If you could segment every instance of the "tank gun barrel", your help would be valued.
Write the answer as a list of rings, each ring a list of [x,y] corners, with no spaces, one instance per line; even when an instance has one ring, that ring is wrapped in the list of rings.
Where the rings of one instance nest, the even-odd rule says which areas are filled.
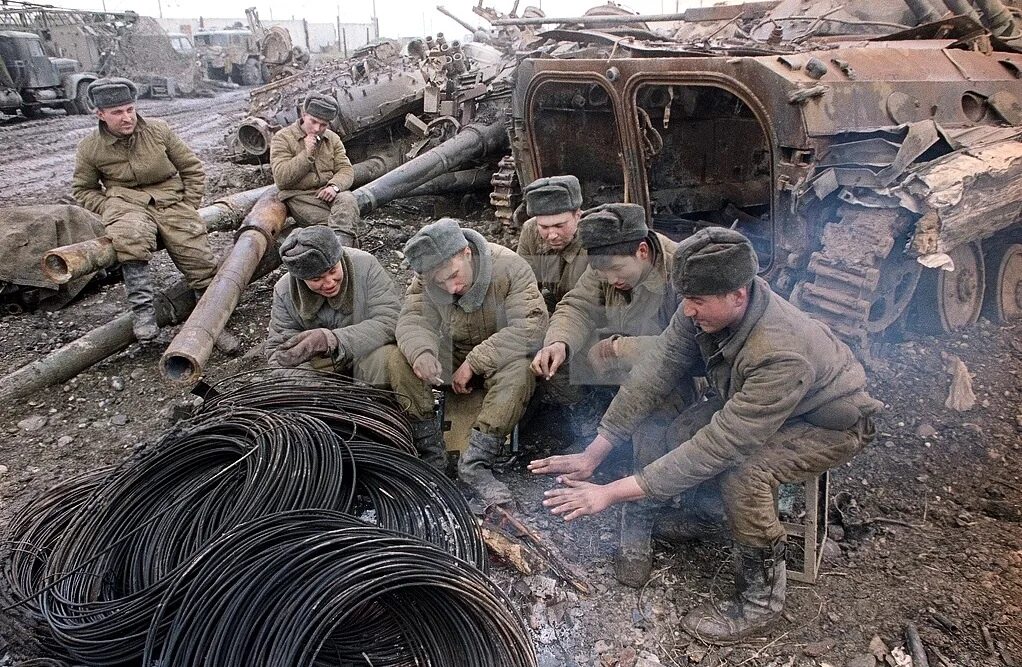
[[[474,33],[478,29],[467,22],[463,20],[442,6],[439,5],[435,7],[438,11],[456,22],[470,32]]]
[[[945,3],[952,12],[956,15],[967,16],[977,21],[977,23],[981,23],[979,14],[975,7],[972,6],[968,0],[944,0]]]
[[[929,0],[906,0],[906,3],[909,7],[920,23],[928,23],[937,21],[941,19],[941,15]]]
[[[64,284],[74,279],[113,265],[116,261],[116,255],[111,242],[106,236],[53,249],[44,254],[42,261],[43,273],[56,284]],[[211,230],[235,227],[250,210],[259,198],[271,185],[228,196],[198,210],[200,217]]]
[[[353,192],[361,213],[365,214],[407,193],[441,175],[453,171],[466,162],[506,148],[508,144],[508,136],[502,120],[488,125],[480,124],[468,124],[456,136]]]
[[[257,201],[243,223],[235,243],[219,267],[216,274],[186,322],[166,350],[160,361],[160,370],[164,378],[176,384],[192,384],[199,379],[215,342],[240,300],[241,293],[252,279],[263,259],[272,248],[273,241],[283,228],[287,215],[287,208],[277,197],[277,188],[271,187]]]

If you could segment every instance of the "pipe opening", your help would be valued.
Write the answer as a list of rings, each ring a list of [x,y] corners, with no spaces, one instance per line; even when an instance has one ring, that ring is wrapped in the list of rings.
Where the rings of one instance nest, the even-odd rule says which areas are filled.
[[[43,263],[44,271],[51,280],[58,284],[63,284],[67,282],[71,279],[71,270],[64,258],[59,255],[53,254],[48,254],[44,256]]]
[[[259,126],[251,124],[244,124],[238,128],[238,140],[244,150],[250,154],[259,156],[265,154],[268,150],[268,140],[266,135]]]
[[[179,355],[168,355],[162,361],[162,368],[164,376],[171,381],[184,383],[190,381],[196,374],[197,369],[194,363],[186,357]]]

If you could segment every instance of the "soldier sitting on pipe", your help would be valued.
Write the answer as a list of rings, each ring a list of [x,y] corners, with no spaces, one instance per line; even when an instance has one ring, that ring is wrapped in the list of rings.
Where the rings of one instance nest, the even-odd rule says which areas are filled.
[[[563,487],[546,492],[544,504],[567,520],[597,513],[619,502],[630,511],[700,487],[718,497],[733,539],[737,589],[729,603],[706,603],[689,612],[681,624],[690,634],[710,643],[729,643],[760,632],[781,616],[786,590],[786,533],[778,518],[776,494],[779,484],[809,480],[849,460],[874,438],[871,416],[881,405],[865,393],[865,371],[846,345],[827,328],[772,292],[767,283],[757,276],[758,262],[750,241],[740,233],[724,228],[706,228],[679,243],[671,280],[684,300],[665,331],[632,372],[601,421],[598,435],[581,454],[550,457],[530,463],[532,472],[558,474]],[[623,523],[621,548],[626,557],[617,573],[624,583],[639,586],[649,578],[652,554],[648,532],[626,531]],[[715,395],[690,407],[673,421],[662,419],[662,407],[683,378],[704,372]],[[634,474],[602,486],[585,481],[613,449],[632,443]],[[699,528],[698,516],[689,525]]]
[[[103,78],[90,83],[87,93],[96,110],[100,126],[78,145],[71,193],[83,207],[101,216],[122,268],[127,298],[132,308],[134,336],[142,343],[158,337],[158,327],[154,305],[154,290],[148,263],[160,240],[192,289],[200,291],[207,287],[217,270],[209,244],[206,226],[197,213],[204,191],[204,173],[200,160],[163,121],[142,119],[135,111],[136,87],[131,81],[121,78]]]
[[[388,356],[395,351],[395,328],[400,310],[400,301],[393,281],[374,256],[360,250],[343,247],[335,234],[326,226],[314,226],[294,231],[286,238],[280,249],[281,260],[287,271],[275,284],[265,353],[271,365],[289,368],[300,366],[343,373],[373,386],[389,387],[387,368]]]
[[[346,247],[357,247],[356,227],[360,219],[359,209],[354,196],[349,190],[353,182],[354,172],[340,137],[329,128],[338,113],[338,103],[333,97],[311,92],[305,100],[299,120],[276,133],[271,141],[270,161],[274,182],[279,191],[279,198],[286,206],[289,214],[298,226],[327,225],[336,233]]]
[[[531,356],[540,344],[549,318],[533,272],[525,260],[505,247],[487,241],[478,232],[460,228],[456,220],[444,218],[422,228],[405,245],[404,252],[416,276],[412,279],[397,325],[397,343],[401,353],[391,357],[390,374],[394,389],[411,401],[410,412],[417,418],[416,428],[435,429],[433,387],[449,383],[455,393],[467,394],[482,387],[486,393],[458,466],[459,477],[471,486],[487,505],[508,503],[513,499],[507,486],[494,478],[492,470],[506,437],[521,419],[536,384],[529,367]]]

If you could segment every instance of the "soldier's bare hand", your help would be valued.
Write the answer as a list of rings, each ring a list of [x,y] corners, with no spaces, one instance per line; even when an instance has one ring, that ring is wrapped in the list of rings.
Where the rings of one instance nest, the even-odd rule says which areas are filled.
[[[535,474],[559,474],[570,480],[585,480],[591,478],[600,461],[595,461],[591,456],[584,452],[579,454],[557,455],[541,459],[534,460],[528,465],[528,469]]]
[[[336,190],[330,185],[327,185],[319,190],[316,196],[321,200],[328,202],[332,202],[336,198],[337,194]]]
[[[542,348],[535,356],[530,368],[534,374],[548,380],[553,376],[565,361],[567,356],[567,349],[565,343],[561,342],[556,342]]]
[[[306,134],[304,138],[304,145],[307,153],[311,155],[315,150],[315,149],[318,144],[318,136],[314,134]]]
[[[456,370],[452,377],[451,384],[455,393],[463,394],[467,394],[471,393],[472,389],[469,385],[473,378],[474,372],[470,365],[466,361]]]
[[[615,500],[614,495],[607,486],[561,477],[557,481],[566,486],[544,492],[545,499],[542,504],[554,514],[561,515],[567,522],[580,517],[599,513],[609,507]]]
[[[419,379],[428,384],[436,386],[442,384],[442,366],[435,356],[429,352],[425,352],[416,358],[412,366],[412,370]]]
[[[591,347],[587,355],[588,362],[596,373],[602,374],[608,371],[617,358],[617,348],[615,344],[616,338],[612,337],[599,341]]]

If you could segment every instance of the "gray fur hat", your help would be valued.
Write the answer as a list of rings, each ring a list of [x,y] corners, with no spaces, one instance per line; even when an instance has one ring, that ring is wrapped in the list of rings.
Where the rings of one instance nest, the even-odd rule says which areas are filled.
[[[339,108],[336,99],[330,96],[314,92],[308,94],[303,104],[303,110],[307,113],[323,121],[330,122],[336,118]]]
[[[606,246],[645,239],[649,233],[644,208],[636,204],[613,203],[599,206],[586,210],[581,217],[578,234],[581,244],[589,251]]]
[[[757,256],[749,239],[739,232],[723,227],[707,227],[690,236],[679,243],[676,250],[672,272],[672,282],[678,293],[684,296],[701,296],[725,294],[750,284],[758,273],[759,266]]]
[[[281,243],[280,252],[282,262],[292,276],[304,280],[315,279],[332,269],[341,259],[343,250],[341,242],[332,230],[322,224],[295,230]]]
[[[87,96],[90,102],[97,108],[102,109],[116,107],[132,103],[136,101],[138,91],[136,85],[128,79],[120,77],[99,78],[89,84],[87,90]]]
[[[538,179],[529,184],[523,191],[528,216],[557,214],[567,212],[573,212],[579,209],[582,203],[582,196],[580,184],[577,178],[571,175],[565,175]]]
[[[407,241],[404,247],[404,253],[409,264],[419,275],[424,274],[436,268],[468,246],[468,241],[456,220],[451,218],[442,218],[430,224],[423,227]]]

